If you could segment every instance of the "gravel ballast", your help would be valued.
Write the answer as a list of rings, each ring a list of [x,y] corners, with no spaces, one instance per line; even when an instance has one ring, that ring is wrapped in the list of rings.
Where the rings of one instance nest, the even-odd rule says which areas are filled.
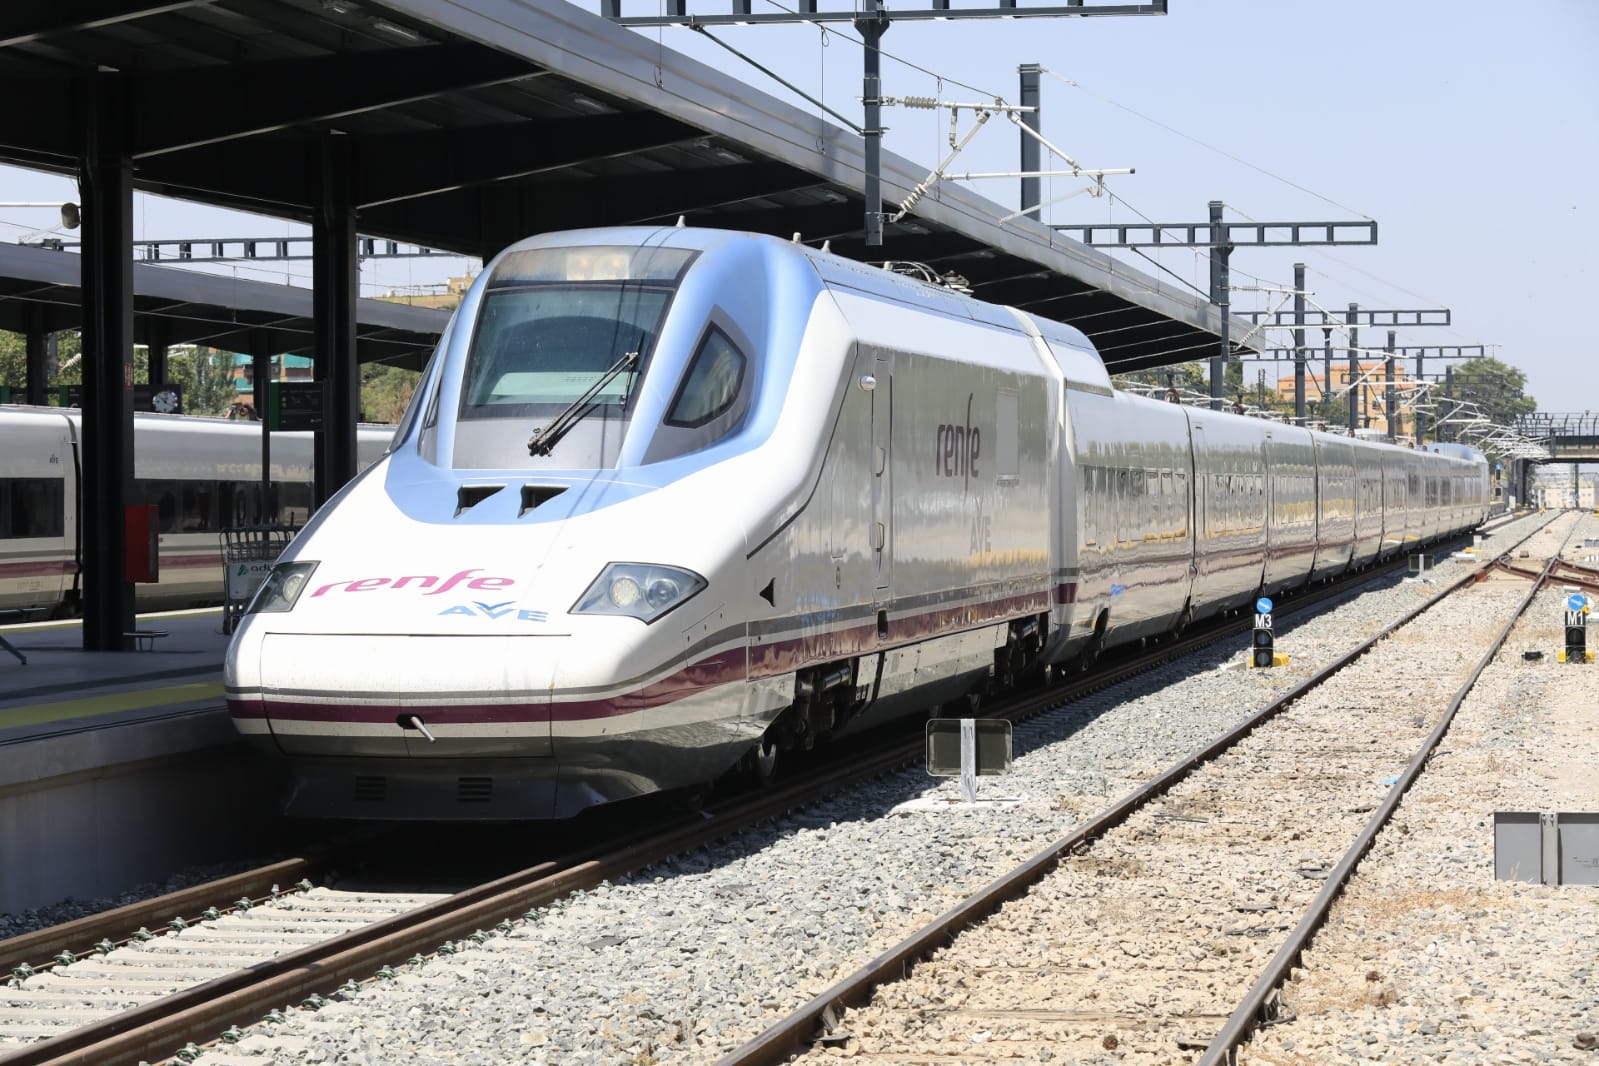
[[[428,1063],[506,1061],[565,1063],[695,1063],[712,1061],[1143,780],[1203,744],[1436,591],[1462,564],[1448,562],[1423,581],[1390,581],[1303,622],[1279,620],[1278,649],[1294,656],[1290,667],[1268,672],[1240,670],[1245,644],[1190,656],[1016,728],[1014,773],[982,782],[984,795],[1019,798],[1015,807],[894,811],[910,799],[956,796],[959,787],[912,770],[891,775],[784,819],[537,912],[522,923],[339,995],[319,1010],[295,1010],[250,1028],[238,1043],[212,1046],[197,1061],[214,1066],[238,1062]]]

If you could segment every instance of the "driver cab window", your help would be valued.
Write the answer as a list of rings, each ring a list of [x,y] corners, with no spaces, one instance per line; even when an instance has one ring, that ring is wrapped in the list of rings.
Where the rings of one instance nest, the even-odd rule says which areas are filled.
[[[746,364],[745,357],[721,330],[712,325],[698,348],[664,420],[666,425],[685,428],[696,428],[706,424],[729,410],[737,399]]]

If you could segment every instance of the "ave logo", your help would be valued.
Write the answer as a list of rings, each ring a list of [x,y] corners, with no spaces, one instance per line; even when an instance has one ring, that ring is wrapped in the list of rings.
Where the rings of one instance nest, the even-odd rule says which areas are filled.
[[[514,608],[515,601],[507,601],[491,604],[473,600],[470,605],[454,605],[440,612],[440,616],[462,615],[475,618],[484,617],[494,620],[514,616],[516,621],[537,622],[547,622],[548,612]]]

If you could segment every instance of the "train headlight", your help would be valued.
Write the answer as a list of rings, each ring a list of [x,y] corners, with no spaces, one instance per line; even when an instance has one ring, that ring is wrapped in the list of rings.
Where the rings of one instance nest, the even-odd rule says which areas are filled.
[[[318,564],[315,560],[279,564],[273,567],[249,606],[246,613],[283,613],[291,610],[310,581],[311,576]]]
[[[693,572],[679,568],[641,563],[609,563],[572,608],[572,613],[626,615],[650,623],[685,602],[707,586],[706,580]]]

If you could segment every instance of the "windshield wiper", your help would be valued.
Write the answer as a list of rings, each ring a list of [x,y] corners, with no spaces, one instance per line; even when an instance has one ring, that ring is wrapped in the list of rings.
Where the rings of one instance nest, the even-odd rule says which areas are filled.
[[[635,350],[626,353],[607,370],[583,393],[549,423],[534,433],[528,443],[530,455],[546,456],[566,433],[599,405],[594,401],[600,392],[620,374],[633,368],[639,359],[640,351]]]

